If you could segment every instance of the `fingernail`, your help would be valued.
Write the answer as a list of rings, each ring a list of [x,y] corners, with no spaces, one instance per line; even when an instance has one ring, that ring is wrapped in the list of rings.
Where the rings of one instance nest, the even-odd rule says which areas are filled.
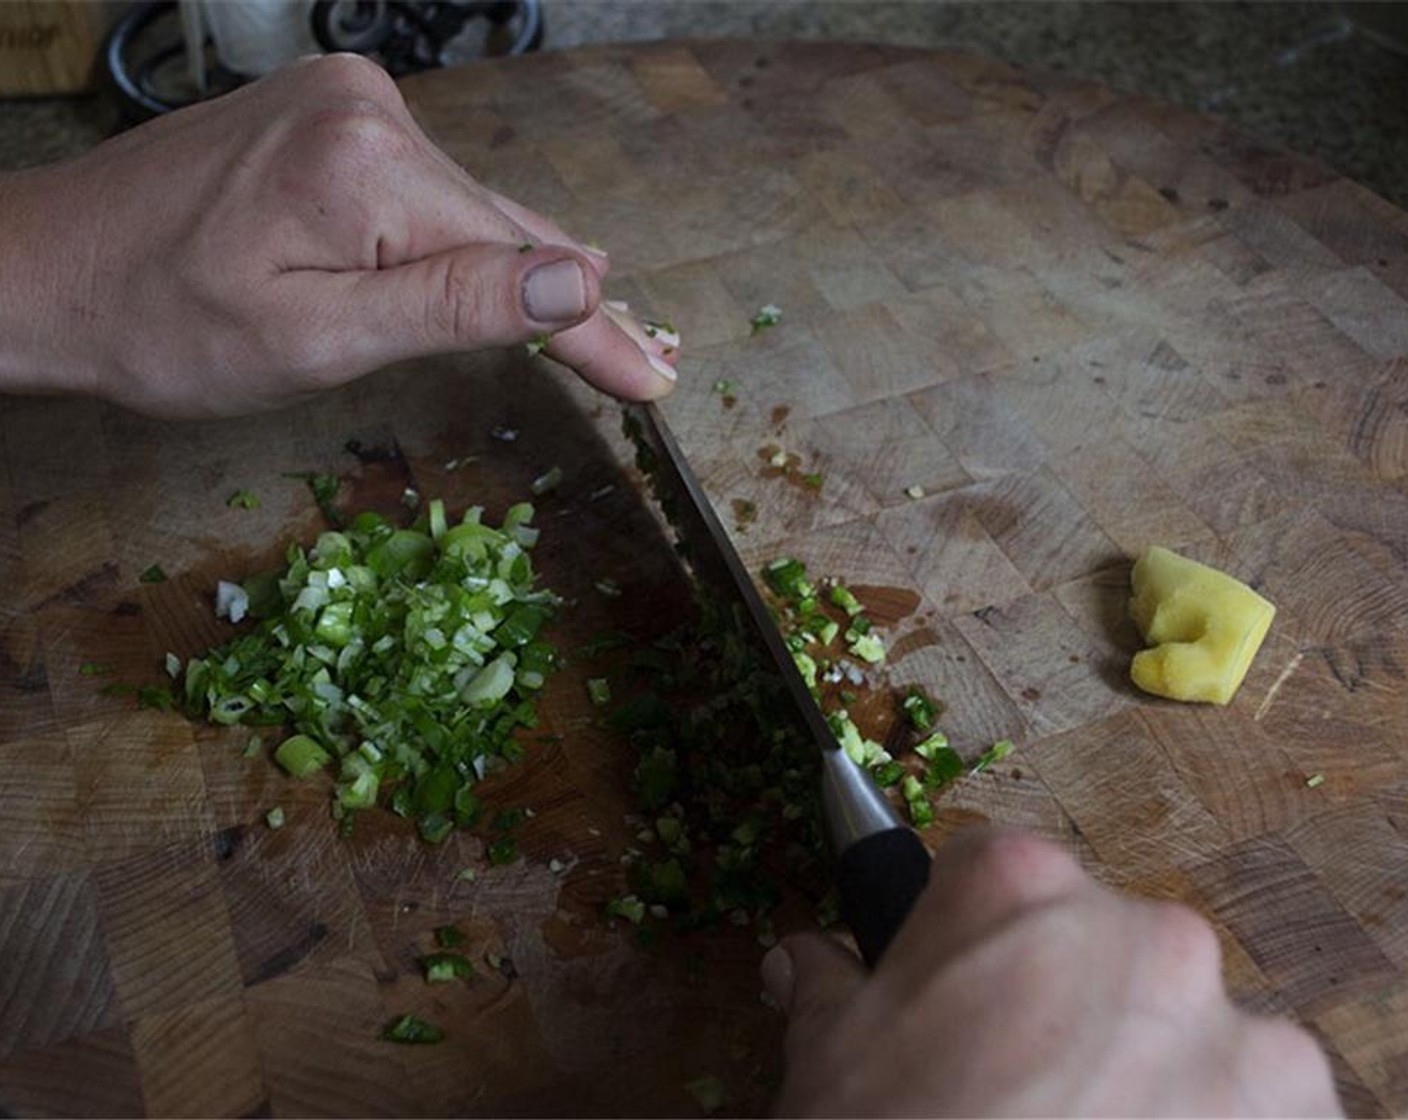
[[[680,343],[680,335],[675,331],[662,324],[645,320],[644,327],[647,336],[659,343],[668,351],[679,348]]]
[[[570,322],[581,317],[586,309],[586,283],[580,266],[575,260],[562,260],[537,266],[526,275],[523,284],[523,304],[528,316],[536,322],[545,324]]]
[[[673,367],[661,359],[651,354],[647,353],[645,355],[652,368],[659,374],[671,382],[677,381],[677,372]]]
[[[782,945],[776,945],[764,957],[760,967],[761,979],[768,994],[784,1012],[789,1012],[794,982],[794,968],[791,956]]]

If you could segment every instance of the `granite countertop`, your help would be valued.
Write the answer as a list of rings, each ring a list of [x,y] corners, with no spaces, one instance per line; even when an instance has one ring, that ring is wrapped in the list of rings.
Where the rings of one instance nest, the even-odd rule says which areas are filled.
[[[693,37],[822,38],[969,49],[1024,67],[1073,74],[1214,113],[1267,140],[1312,155],[1408,210],[1408,58],[1365,29],[1353,6],[1337,3],[985,3],[883,0],[544,0],[547,50],[608,41]],[[0,104],[0,169],[51,161],[85,149],[120,126],[116,108],[102,97],[16,101]]]

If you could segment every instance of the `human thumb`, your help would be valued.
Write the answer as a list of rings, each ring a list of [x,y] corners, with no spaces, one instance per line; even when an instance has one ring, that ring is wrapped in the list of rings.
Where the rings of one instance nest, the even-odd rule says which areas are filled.
[[[786,1045],[789,1061],[814,1050],[821,1037],[833,1028],[842,1011],[866,981],[868,974],[858,958],[836,939],[816,934],[796,934],[785,939],[765,956],[760,970],[767,992],[789,1017]]]
[[[519,344],[575,326],[594,314],[600,298],[598,275],[582,255],[563,246],[544,246],[526,251],[500,243],[476,243],[387,269],[357,274],[347,311],[358,316],[357,331],[372,352],[367,356],[380,363],[434,353],[474,350]]]

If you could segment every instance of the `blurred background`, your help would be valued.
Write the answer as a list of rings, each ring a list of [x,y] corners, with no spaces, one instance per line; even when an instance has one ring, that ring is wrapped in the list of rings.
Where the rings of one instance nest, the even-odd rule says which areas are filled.
[[[1218,115],[1266,140],[1316,157],[1408,210],[1408,3],[979,3],[926,0],[530,0],[531,26],[521,3],[372,4],[346,1],[320,5],[346,43],[367,37],[373,16],[398,8],[415,10],[409,36],[381,43],[392,72],[516,50],[560,50],[591,43],[685,37],[825,38],[969,49],[1027,68],[1077,75]],[[132,6],[114,3],[8,0],[0,10],[0,170],[47,162],[85,149],[144,112],[120,93],[104,60],[104,39],[117,19],[132,21]],[[162,77],[192,97],[193,68],[203,70],[207,90],[234,82],[216,57],[193,59],[182,49],[182,11],[162,4],[167,29],[156,19],[127,41],[119,64],[130,87]],[[204,0],[186,7],[206,10],[205,32],[239,14],[240,0]],[[433,25],[442,33],[472,8],[477,11],[454,41],[425,43]],[[66,84],[94,87],[78,97],[47,95]],[[298,53],[296,36],[285,35],[284,49]]]

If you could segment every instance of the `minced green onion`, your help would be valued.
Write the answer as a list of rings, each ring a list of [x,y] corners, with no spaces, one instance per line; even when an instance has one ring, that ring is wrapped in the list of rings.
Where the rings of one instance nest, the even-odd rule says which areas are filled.
[[[645,902],[635,895],[631,894],[609,900],[606,906],[606,912],[608,916],[619,917],[638,926],[645,917],[646,907]]]
[[[927,732],[932,730],[938,710],[937,704],[919,687],[911,687],[907,692],[901,705],[912,726],[917,730]]]
[[[858,615],[864,610],[863,606],[853,593],[846,586],[836,582],[830,589],[829,596],[831,603],[842,609],[850,616]]]
[[[540,496],[558,488],[562,481],[564,476],[562,469],[558,466],[554,466],[534,479],[530,485],[531,492],[536,496]]]
[[[273,806],[265,815],[265,819],[268,827],[273,830],[281,829],[285,823],[285,813],[281,806]]]
[[[88,661],[79,665],[79,674],[85,676],[92,676],[107,675],[113,672],[115,667],[109,663],[103,663]]]
[[[159,686],[142,686],[137,689],[137,705],[139,709],[147,709],[168,712],[175,711],[175,700],[170,690]]]
[[[254,510],[261,508],[261,501],[255,493],[246,489],[242,489],[233,493],[227,500],[226,505],[231,509]]]
[[[810,472],[805,473],[801,476],[803,484],[809,488],[814,489],[821,489],[824,483],[824,476],[822,472]]]
[[[905,776],[906,772],[903,765],[896,761],[891,760],[874,765],[871,769],[871,775],[876,784],[885,789],[899,784]]]
[[[501,866],[513,863],[519,856],[519,850],[517,841],[512,835],[493,840],[487,847],[486,853],[488,861],[492,866]]]
[[[706,1114],[711,1114],[726,1106],[730,1100],[727,1088],[718,1076],[708,1075],[685,1083],[684,1088]]]
[[[925,798],[919,798],[905,802],[911,822],[916,828],[922,828],[933,824],[935,819],[933,805]]]
[[[965,770],[962,758],[956,751],[949,747],[937,748],[927,760],[922,781],[926,789],[937,790],[962,776]]]
[[[1317,773],[1307,778],[1305,783],[1306,787],[1312,789],[1317,788],[1325,782],[1325,776],[1321,773]]]
[[[847,647],[851,654],[871,664],[878,664],[884,661],[885,655],[884,644],[876,634],[857,634]]]
[[[298,734],[285,739],[275,751],[275,761],[293,777],[304,778],[327,767],[332,761],[332,756],[308,735]]]
[[[622,590],[619,584],[612,580],[606,578],[602,578],[594,582],[594,586],[597,591],[604,596],[611,598],[616,598],[622,596]]]
[[[341,481],[337,475],[328,473],[308,472],[288,472],[283,476],[304,481],[312,495],[319,509],[330,524],[341,527],[347,519],[333,504],[341,486]]]
[[[454,948],[464,943],[465,935],[458,927],[452,924],[435,927],[433,932],[437,945],[443,949]]]
[[[612,694],[609,682],[606,678],[592,678],[587,681],[586,687],[591,702],[596,705],[604,705],[610,702]]]
[[[911,485],[905,489],[904,494],[912,500],[918,500],[924,498],[926,493],[923,487],[919,485]]]
[[[1007,758],[1014,751],[1014,745],[1011,740],[1004,739],[995,743],[980,755],[971,768],[971,773],[975,774]]]
[[[475,973],[472,963],[461,954],[450,952],[440,952],[420,958],[420,963],[424,971],[426,982],[431,983],[445,983],[460,979],[471,979]]]
[[[759,309],[750,320],[753,333],[757,334],[760,330],[774,326],[781,322],[782,310],[774,304],[766,304]]]
[[[154,563],[144,570],[139,576],[139,582],[151,584],[156,583],[166,582],[168,577],[161,565]]]
[[[732,396],[737,394],[737,384],[731,380],[725,379],[717,379],[713,385],[713,392],[719,395],[726,396]]]
[[[795,558],[783,557],[773,561],[764,568],[764,576],[770,587],[780,595],[788,599],[797,600],[812,596],[814,592],[812,584],[807,580],[805,564]]]
[[[442,1042],[445,1036],[440,1028],[412,1014],[405,1014],[384,1029],[381,1036],[383,1040],[401,1044],[436,1044]]]
[[[551,335],[546,333],[541,333],[529,341],[526,345],[527,353],[531,356],[535,356],[545,351],[551,342]]]
[[[245,635],[185,665],[184,702],[216,723],[289,727],[274,757],[288,772],[304,776],[322,768],[333,770],[333,813],[347,828],[354,814],[384,799],[398,814],[412,818],[427,842],[441,842],[457,827],[471,827],[480,809],[470,788],[492,770],[522,755],[513,733],[536,723],[535,698],[558,663],[555,652],[538,634],[558,604],[554,594],[537,588],[529,551],[536,539],[527,502],[509,509],[500,528],[486,524],[477,506],[452,525],[442,502],[431,500],[414,528],[400,529],[376,513],[360,513],[341,530],[322,533],[312,549],[291,546],[284,570],[246,581],[257,624]]]

